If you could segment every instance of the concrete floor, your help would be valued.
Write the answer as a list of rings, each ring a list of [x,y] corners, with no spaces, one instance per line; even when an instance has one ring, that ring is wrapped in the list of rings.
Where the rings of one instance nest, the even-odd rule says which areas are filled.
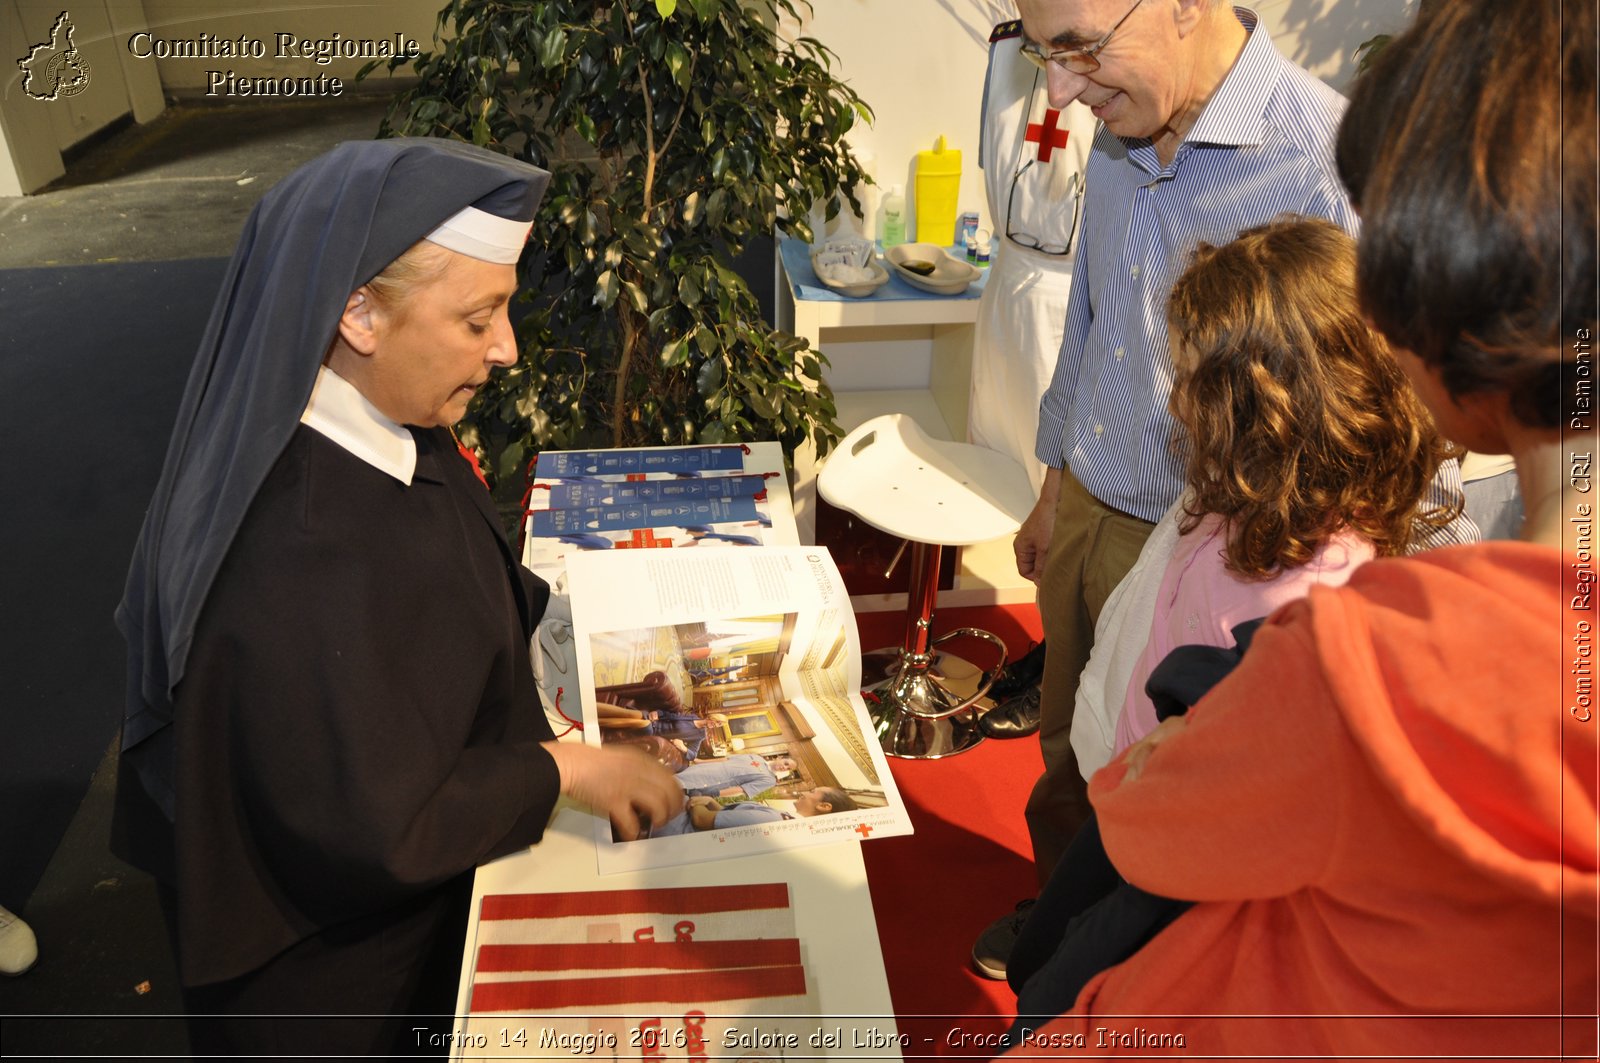
[[[113,857],[107,847],[114,793],[116,759],[114,746],[107,752],[79,811],[24,912],[39,941],[39,962],[22,976],[0,980],[0,1014],[5,1015],[4,1048],[0,1053],[6,1058],[70,1056],[105,1059],[141,1056],[179,1059],[188,1053],[188,1039],[175,961],[165,930],[154,880]]]
[[[146,125],[131,125],[103,138],[68,163],[68,174],[38,193],[21,197],[0,197],[0,268],[229,256],[246,217],[265,191],[303,162],[344,140],[372,138],[387,106],[387,97],[356,96],[331,100],[262,104],[176,105]]]

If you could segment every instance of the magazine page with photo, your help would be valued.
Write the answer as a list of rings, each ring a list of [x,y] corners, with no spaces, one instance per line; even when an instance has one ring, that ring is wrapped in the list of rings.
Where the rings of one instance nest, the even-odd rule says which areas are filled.
[[[759,547],[714,553],[647,551],[582,555],[569,559],[574,635],[586,742],[639,744],[675,771],[687,797],[684,811],[628,843],[615,838],[608,823],[595,819],[599,866],[603,874],[910,833],[911,825],[860,697],[860,649],[847,590],[825,548]]]

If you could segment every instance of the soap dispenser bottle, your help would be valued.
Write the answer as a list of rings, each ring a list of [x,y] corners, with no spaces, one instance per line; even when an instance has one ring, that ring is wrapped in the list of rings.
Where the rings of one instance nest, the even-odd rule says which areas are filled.
[[[880,204],[880,213],[882,225],[882,247],[887,248],[904,243],[906,239],[906,206],[901,184],[891,185],[888,195],[884,196]]]

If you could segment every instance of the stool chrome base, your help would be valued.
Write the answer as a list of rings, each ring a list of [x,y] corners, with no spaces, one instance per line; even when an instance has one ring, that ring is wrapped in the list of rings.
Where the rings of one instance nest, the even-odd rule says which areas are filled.
[[[936,759],[966,752],[985,739],[977,727],[976,705],[992,681],[992,671],[987,679],[977,666],[956,655],[933,649],[939,643],[963,636],[985,640],[996,647],[1001,662],[1006,658],[1003,643],[990,633],[964,627],[933,641],[920,656],[900,647],[890,647],[863,655],[863,691],[880,745],[887,755],[907,759]]]
[[[978,729],[978,714],[969,708],[959,714],[928,719],[963,701],[963,697],[949,692],[933,671],[915,672],[908,669],[904,674],[898,668],[877,682],[868,682],[862,693],[867,696],[867,714],[872,717],[872,727],[884,752],[892,757],[905,757],[910,760],[935,760],[968,751],[985,738]],[[946,663],[948,656],[940,655],[938,663]],[[890,650],[898,656],[902,650]]]

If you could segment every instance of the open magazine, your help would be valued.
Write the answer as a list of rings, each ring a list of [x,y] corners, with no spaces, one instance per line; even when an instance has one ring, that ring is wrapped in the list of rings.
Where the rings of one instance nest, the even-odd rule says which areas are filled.
[[[637,744],[675,770],[689,800],[685,810],[630,843],[614,839],[609,823],[595,819],[600,872],[608,873],[911,833],[910,822],[860,696],[860,649],[848,593],[826,549],[815,547],[753,547],[711,552],[646,550],[573,555],[567,559],[576,653],[586,742]]]

